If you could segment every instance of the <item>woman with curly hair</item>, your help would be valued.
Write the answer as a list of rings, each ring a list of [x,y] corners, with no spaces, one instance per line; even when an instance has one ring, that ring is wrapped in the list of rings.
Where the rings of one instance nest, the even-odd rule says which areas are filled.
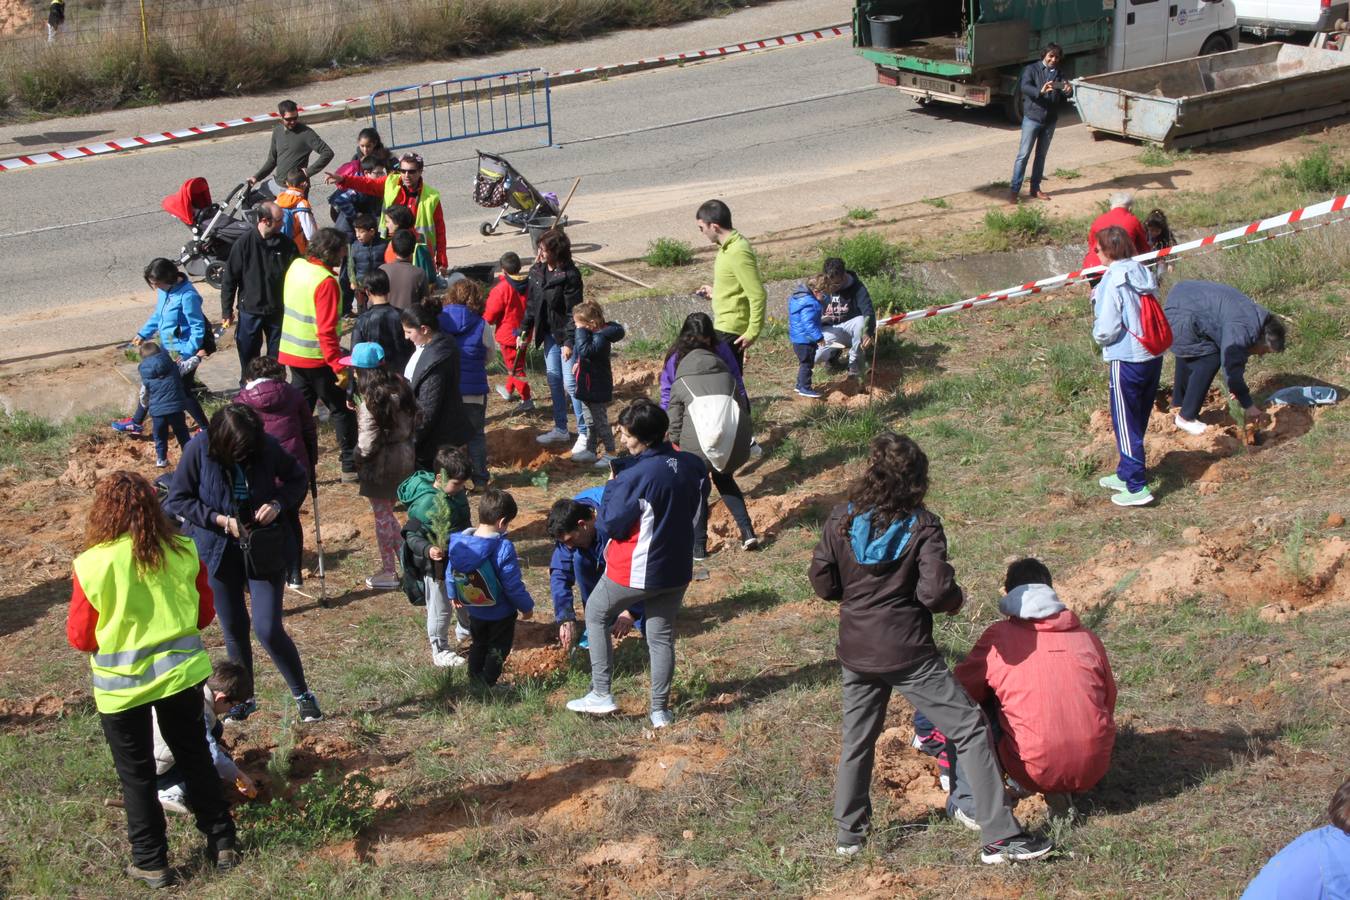
[[[928,458],[909,436],[883,433],[871,442],[868,467],[851,489],[849,501],[834,508],[825,522],[808,574],[818,596],[841,603],[837,655],[843,670],[843,742],[836,782],[835,816],[838,854],[851,857],[861,850],[871,824],[870,784],[877,740],[882,731],[891,690],[897,690],[946,735],[960,757],[976,801],[976,819],[982,835],[984,863],[1037,859],[1052,850],[1051,842],[1024,833],[1008,805],[984,714],[955,680],[933,638],[933,613],[957,613],[966,598],[947,559],[947,544],[940,519],[923,506],[928,484]]]
[[[158,798],[152,712],[175,759],[199,830],[208,838],[207,854],[222,870],[238,864],[234,824],[208,749],[202,716],[202,684],[212,675],[212,665],[199,636],[215,615],[207,573],[191,539],[178,535],[161,509],[152,486],[138,474],[120,470],[105,477],[96,488],[86,527],[86,550],[76,558],[67,627],[69,644],[90,656],[94,699],[120,781],[133,860],[126,874],[155,888],[171,885],[165,815]]]

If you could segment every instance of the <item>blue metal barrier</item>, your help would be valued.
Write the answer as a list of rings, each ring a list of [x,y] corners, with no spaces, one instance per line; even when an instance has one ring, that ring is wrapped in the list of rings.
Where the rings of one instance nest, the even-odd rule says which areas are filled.
[[[546,145],[552,143],[551,98],[548,74],[542,69],[535,68],[446,80],[381,90],[372,94],[370,102],[371,125],[379,130],[387,148],[394,150],[428,144],[538,128],[547,129]],[[405,122],[396,134],[395,112],[416,115],[416,123]]]

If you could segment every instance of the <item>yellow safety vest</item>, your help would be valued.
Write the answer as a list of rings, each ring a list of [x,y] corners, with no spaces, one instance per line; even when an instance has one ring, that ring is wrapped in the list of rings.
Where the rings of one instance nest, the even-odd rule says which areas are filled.
[[[324,358],[318,338],[315,295],[326,279],[336,279],[335,275],[325,267],[304,258],[297,258],[290,265],[285,275],[283,291],[283,302],[284,308],[281,338],[279,348],[280,353],[299,358],[320,360]]]
[[[434,254],[436,246],[437,236],[433,215],[440,204],[440,194],[423,182],[415,211],[414,228],[421,236],[427,247],[428,251]],[[396,198],[402,188],[401,178],[395,175],[388,175],[384,184],[384,208],[387,209],[396,204]],[[387,218],[381,217],[381,232],[384,236],[389,237],[389,225]]]
[[[130,534],[88,549],[74,560],[74,571],[85,596],[99,617],[95,632],[98,649],[90,658],[96,707],[101,713],[116,713],[162,699],[201,683],[211,675],[212,667],[197,628],[200,598],[196,585],[200,564],[193,540],[175,534],[166,548],[162,568],[150,571],[139,571],[133,557]]]

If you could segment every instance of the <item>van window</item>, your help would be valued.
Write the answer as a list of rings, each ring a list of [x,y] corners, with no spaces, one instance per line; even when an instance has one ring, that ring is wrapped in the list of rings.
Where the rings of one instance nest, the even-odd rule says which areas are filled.
[[[1130,0],[1130,5],[1133,6],[1145,5],[1148,4],[1158,2],[1158,0]]]

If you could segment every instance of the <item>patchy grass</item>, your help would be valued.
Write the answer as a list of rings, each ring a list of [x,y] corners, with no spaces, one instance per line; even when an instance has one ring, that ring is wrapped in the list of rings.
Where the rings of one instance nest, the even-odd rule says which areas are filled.
[[[940,198],[926,198],[922,200],[922,202],[939,209],[946,209],[951,207],[949,203],[946,199],[938,197]]]
[[[1081,177],[1081,173],[1077,170],[1071,169],[1057,168],[1053,174],[1054,178],[1065,180],[1075,180]]]
[[[657,268],[671,268],[689,265],[694,259],[693,249],[689,242],[671,238],[663,237],[653,241],[648,244],[646,255],[642,258],[647,264]]]
[[[1180,150],[1168,151],[1158,146],[1150,145],[1144,149],[1138,158],[1139,164],[1150,167],[1159,168],[1173,165],[1191,156],[1191,150]]]
[[[848,210],[846,214],[845,219],[849,221],[868,221],[876,218],[877,212],[876,208],[856,207]]]
[[[20,410],[12,413],[0,412],[0,467],[15,466],[20,473],[31,473],[54,463],[64,456],[67,448],[74,438],[106,423],[114,413],[109,410],[83,414],[61,424],[55,424],[25,411]]]

